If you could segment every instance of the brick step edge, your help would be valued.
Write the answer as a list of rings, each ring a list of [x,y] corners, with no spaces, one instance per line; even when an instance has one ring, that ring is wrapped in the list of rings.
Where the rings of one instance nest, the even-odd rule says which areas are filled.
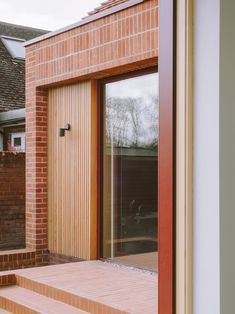
[[[5,297],[0,296],[0,308],[2,308],[7,311],[10,311],[10,313],[19,314],[23,314],[21,313],[28,314],[40,314],[39,312],[35,311],[28,307],[24,305],[18,303],[12,300]]]
[[[15,285],[16,283],[16,279],[15,274],[6,274],[4,275],[0,275],[0,287],[8,286],[11,285]]]
[[[67,304],[61,302],[34,292],[33,291],[14,285],[16,286],[7,287],[0,289],[0,306],[1,306],[15,314],[26,314],[30,313],[45,314],[49,313],[54,314],[58,312],[60,313],[83,314],[89,314],[89,313],[71,306]]]
[[[125,311],[122,311],[104,304],[95,301],[66,291],[65,290],[50,286],[22,276],[16,274],[16,285],[21,287],[32,291],[55,300],[59,301],[72,306],[78,309],[94,314],[106,313],[125,314],[131,314]]]

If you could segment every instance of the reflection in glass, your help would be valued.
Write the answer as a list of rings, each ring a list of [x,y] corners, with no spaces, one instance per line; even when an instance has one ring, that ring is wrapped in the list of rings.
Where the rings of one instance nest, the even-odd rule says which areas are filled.
[[[104,123],[103,172],[103,257],[145,268],[156,270],[157,250],[157,167],[158,145],[158,73],[153,73],[109,83],[105,85]]]

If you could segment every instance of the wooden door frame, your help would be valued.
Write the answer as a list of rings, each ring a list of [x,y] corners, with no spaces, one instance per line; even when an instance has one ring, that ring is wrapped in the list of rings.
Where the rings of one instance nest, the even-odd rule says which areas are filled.
[[[193,308],[193,193],[193,88],[193,6],[194,0],[159,0],[159,54],[160,114],[160,135],[159,144],[161,160],[159,165],[163,179],[167,164],[163,154],[165,153],[172,171],[165,172],[165,179],[164,186],[159,187],[159,197],[168,190],[170,198],[166,204],[160,200],[159,205],[159,223],[161,227],[159,231],[160,242],[159,257],[159,299],[158,303],[159,309],[158,314],[193,314]],[[166,137],[162,136],[166,127],[171,129]],[[172,154],[168,153],[173,150]]]
[[[98,193],[97,202],[97,209],[98,213],[97,222],[98,226],[97,231],[97,258],[103,260],[109,260],[104,258],[103,257],[103,243],[102,245],[103,237],[103,213],[102,209],[103,205],[103,131],[104,133],[103,126],[103,122],[104,124],[103,117],[104,110],[105,94],[105,84],[136,77],[143,76],[147,74],[158,73],[158,64],[148,67],[131,71],[132,72],[118,74],[113,76],[106,77],[103,79],[99,80],[98,95],[98,120],[97,127],[98,125],[97,132],[98,137],[97,142],[98,142],[97,159],[97,167],[98,171],[97,178]]]
[[[176,32],[175,5],[176,0],[160,0],[159,3],[159,91],[159,161],[158,194],[159,199],[158,206],[159,217],[158,222],[158,241],[159,245],[158,264],[158,314],[173,314],[175,306],[175,270],[174,255],[175,247],[174,236],[175,230],[174,225],[175,221],[174,217],[175,201],[175,193],[174,189],[175,175],[175,108],[175,64],[175,36]]]

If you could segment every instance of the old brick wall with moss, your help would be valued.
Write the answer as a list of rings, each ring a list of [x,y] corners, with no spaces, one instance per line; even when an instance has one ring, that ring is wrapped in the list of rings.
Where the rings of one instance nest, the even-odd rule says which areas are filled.
[[[25,247],[25,153],[7,153],[0,153],[0,250],[16,249]]]

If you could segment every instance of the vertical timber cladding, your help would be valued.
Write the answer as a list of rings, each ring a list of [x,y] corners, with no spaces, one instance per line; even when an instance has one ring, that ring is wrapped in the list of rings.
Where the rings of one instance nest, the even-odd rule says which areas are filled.
[[[75,84],[61,87],[49,89],[48,117],[48,234],[49,250],[55,253],[78,257],[84,259],[93,259],[97,257],[97,243],[96,239],[97,227],[97,130],[97,89],[96,82],[92,81],[86,81]],[[71,124],[71,131],[65,131],[65,137],[59,137],[59,128],[63,128],[66,123]]]

